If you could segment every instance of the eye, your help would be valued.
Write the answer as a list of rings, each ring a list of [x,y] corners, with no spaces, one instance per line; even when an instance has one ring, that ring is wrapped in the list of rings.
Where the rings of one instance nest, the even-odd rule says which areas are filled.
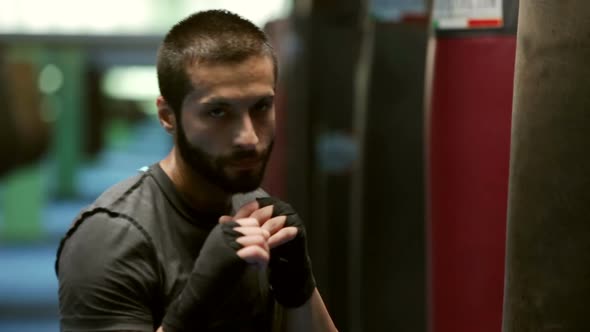
[[[220,108],[213,108],[215,109],[208,110],[207,113],[210,117],[215,118],[220,118],[225,116],[226,115],[226,111],[224,109]]]
[[[259,112],[264,112],[268,111],[272,108],[273,102],[268,100],[264,100],[257,103],[252,107],[252,111]]]

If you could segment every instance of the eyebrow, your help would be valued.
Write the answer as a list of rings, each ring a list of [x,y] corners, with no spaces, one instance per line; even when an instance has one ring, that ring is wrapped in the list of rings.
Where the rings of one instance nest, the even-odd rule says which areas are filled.
[[[230,99],[229,99],[222,97],[214,97],[216,96],[209,98],[199,104],[206,105],[229,105],[231,104]],[[275,96],[274,94],[263,94],[265,95],[261,95],[247,98],[249,100],[256,100],[256,102],[258,102],[262,100],[273,100]]]
[[[226,106],[231,104],[225,99],[223,98],[211,98],[204,102],[199,103],[202,105],[209,106],[207,105],[220,106]]]

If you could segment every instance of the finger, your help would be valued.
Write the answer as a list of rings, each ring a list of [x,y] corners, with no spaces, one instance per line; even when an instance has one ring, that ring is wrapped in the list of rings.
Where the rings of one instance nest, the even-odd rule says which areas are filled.
[[[268,220],[271,219],[273,212],[273,207],[272,205],[259,209],[255,210],[249,217],[258,219],[261,226],[262,225]]]
[[[234,219],[236,218],[232,219],[240,226],[249,227],[259,227],[259,223],[257,219],[253,218],[248,218]]]
[[[270,237],[270,233],[266,230],[262,229],[259,227],[235,227],[234,230],[244,235],[245,236],[253,236],[258,235],[263,237],[265,241],[269,239]]]
[[[219,218],[219,223],[223,224],[233,220],[235,220],[235,218],[231,216],[225,215],[224,215]]]
[[[266,240],[267,240],[264,236],[260,235],[251,235],[247,236],[243,236],[236,239],[236,241],[244,247],[251,246],[258,246],[267,251],[269,250],[269,247]]]
[[[270,257],[269,252],[265,250],[258,246],[249,246],[241,249],[237,251],[237,255],[242,259],[247,262],[251,264],[256,264],[260,266],[267,266]]]
[[[234,216],[235,219],[244,218],[249,217],[254,211],[258,209],[259,206],[257,201],[255,200],[251,202],[246,204],[245,204],[241,207],[238,210]]]
[[[279,216],[270,219],[263,224],[261,226],[262,229],[265,229],[272,235],[279,231],[279,230],[283,228],[286,220],[286,216]]]
[[[268,239],[268,246],[272,249],[285,243],[290,241],[296,237],[298,230],[296,227],[285,227],[280,230],[273,235]]]

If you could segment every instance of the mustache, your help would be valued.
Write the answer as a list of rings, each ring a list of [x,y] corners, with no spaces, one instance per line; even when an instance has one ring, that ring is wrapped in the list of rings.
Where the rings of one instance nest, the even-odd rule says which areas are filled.
[[[227,158],[234,159],[251,159],[263,156],[264,155],[264,151],[259,152],[254,149],[250,149],[246,150],[237,150],[231,153],[231,155]]]
[[[255,149],[239,149],[241,150],[236,150],[229,154],[225,156],[218,158],[223,162],[234,162],[242,160],[258,159],[262,159],[268,155],[269,149],[261,150],[263,151],[258,151]]]

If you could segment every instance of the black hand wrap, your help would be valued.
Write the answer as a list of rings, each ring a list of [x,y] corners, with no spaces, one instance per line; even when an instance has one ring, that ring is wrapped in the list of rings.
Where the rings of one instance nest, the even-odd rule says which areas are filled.
[[[301,219],[290,205],[277,199],[269,197],[257,198],[260,207],[264,207],[269,205],[273,205],[273,212],[272,217],[281,216],[286,216],[284,227],[296,227],[298,232],[295,238],[287,242],[270,250],[269,274],[269,281],[273,292],[277,302],[285,307],[292,308],[301,306],[310,298],[316,286],[315,279],[312,272],[311,263],[307,248],[305,228]]]
[[[192,271],[189,275],[185,286],[178,297],[170,305],[167,310],[162,324],[166,332],[197,331],[206,325],[208,313],[220,309],[220,305],[227,295],[224,291],[241,277],[248,264],[235,253],[242,247],[235,239],[243,235],[233,229],[240,225],[232,221],[227,223],[216,225],[210,233],[203,245]]]

